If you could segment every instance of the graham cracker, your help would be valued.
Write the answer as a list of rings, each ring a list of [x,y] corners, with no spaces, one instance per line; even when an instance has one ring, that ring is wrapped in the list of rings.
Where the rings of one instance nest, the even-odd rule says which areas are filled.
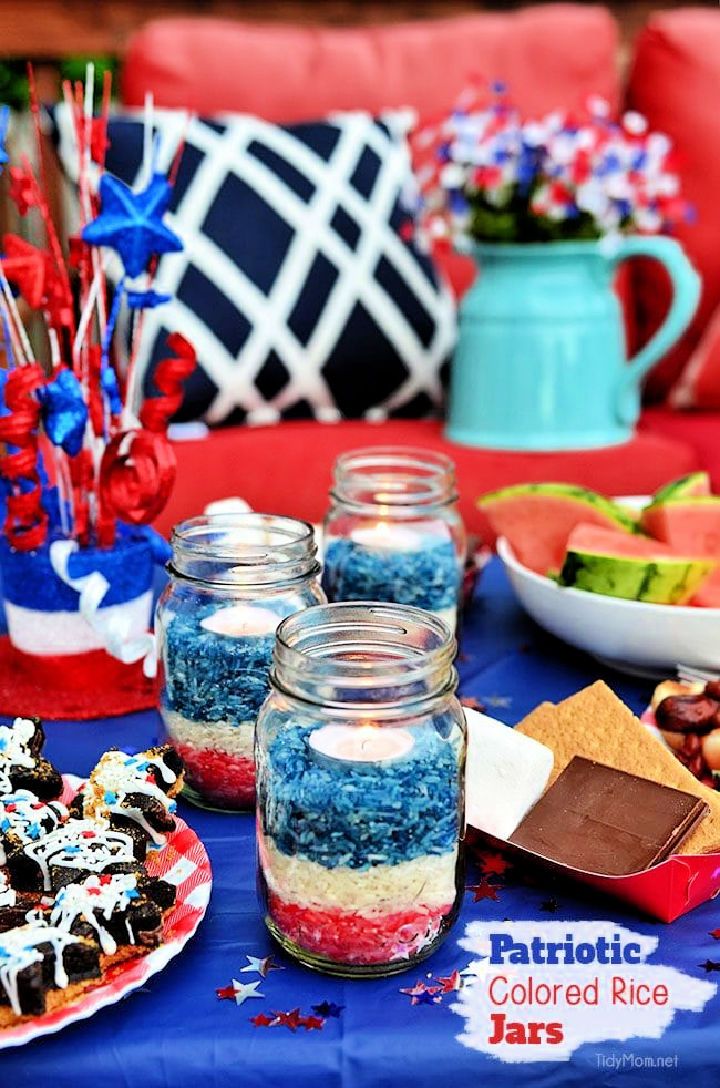
[[[602,680],[597,682],[556,705],[548,702],[541,704],[516,727],[522,733],[544,744],[554,752],[555,761],[548,788],[575,755],[581,756],[694,795],[707,803],[710,810],[700,824],[677,849],[677,853],[708,853],[720,850],[720,794],[701,784],[635,716]]]

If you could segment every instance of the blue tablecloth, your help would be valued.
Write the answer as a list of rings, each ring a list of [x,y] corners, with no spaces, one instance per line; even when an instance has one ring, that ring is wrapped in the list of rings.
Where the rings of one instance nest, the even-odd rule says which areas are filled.
[[[418,1088],[451,1082],[454,1088],[477,1088],[487,1076],[493,1084],[532,1085],[681,1083],[715,1086],[720,1078],[715,1069],[720,1038],[720,999],[716,993],[700,1012],[678,1011],[662,1037],[583,1044],[567,1061],[506,1064],[457,1042],[464,1023],[449,1000],[416,1004],[399,989],[465,968],[471,957],[458,943],[471,921],[560,920],[571,930],[581,920],[608,921],[660,939],[650,961],[674,966],[696,979],[715,980],[711,964],[720,957],[720,945],[710,933],[720,924],[718,908],[710,902],[668,927],[584,895],[491,876],[497,899],[468,891],[459,923],[443,947],[422,967],[393,979],[366,981],[336,981],[297,967],[275,949],[260,920],[255,894],[253,817],[207,813],[181,804],[180,811],[205,841],[214,868],[214,889],[208,913],[195,939],[166,970],[120,1004],[54,1036],[0,1054],[0,1088],[84,1088],[91,1085],[155,1088],[199,1084],[206,1088],[285,1088],[289,1082],[296,1088]],[[636,712],[648,703],[650,685],[601,670],[592,660],[565,647],[534,627],[515,605],[500,567],[495,561],[484,571],[464,632],[460,664],[463,694],[481,700],[492,714],[512,724],[542,700],[559,700],[601,675]],[[48,754],[64,770],[85,774],[108,745],[146,746],[160,733],[157,714],[141,713],[123,719],[48,724]],[[242,1003],[218,999],[215,991],[235,978],[247,984],[259,975],[239,972],[249,957],[272,954],[285,969],[271,972],[258,988],[266,998]],[[318,1030],[255,1026],[250,1017],[299,1007],[304,1015],[325,1002],[343,1007]],[[482,875],[470,871],[468,885],[484,887]],[[667,1068],[648,1069],[648,1059],[667,1061]]]

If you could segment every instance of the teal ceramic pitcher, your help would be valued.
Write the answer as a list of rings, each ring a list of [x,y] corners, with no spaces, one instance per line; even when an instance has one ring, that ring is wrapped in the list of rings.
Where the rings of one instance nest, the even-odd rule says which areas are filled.
[[[474,249],[481,273],[461,304],[458,342],[453,362],[447,437],[461,444],[511,450],[553,450],[590,448],[626,442],[631,436],[640,409],[640,385],[644,375],[681,335],[694,314],[700,294],[700,279],[677,242],[669,238],[632,236],[598,241],[518,245],[479,244]],[[672,304],[663,325],[637,355],[627,362],[621,308],[612,286],[618,263],[633,255],[657,258],[668,269],[673,289]]]

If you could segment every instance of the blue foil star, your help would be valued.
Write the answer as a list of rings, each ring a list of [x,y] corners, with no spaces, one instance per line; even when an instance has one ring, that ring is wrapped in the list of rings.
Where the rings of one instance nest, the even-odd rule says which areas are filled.
[[[183,246],[179,237],[162,222],[170,200],[171,186],[164,175],[155,172],[146,188],[137,193],[119,179],[107,173],[101,177],[99,191],[101,202],[101,211],[98,217],[83,228],[82,235],[84,241],[94,246],[106,246],[117,251],[121,258],[127,275],[133,279],[145,271],[152,256],[181,251]]]
[[[83,398],[82,388],[76,376],[69,369],[61,369],[53,380],[38,391],[38,397],[41,403],[41,412],[45,431],[52,444],[61,448],[70,456],[74,456],[80,452],[88,416],[88,410]]]

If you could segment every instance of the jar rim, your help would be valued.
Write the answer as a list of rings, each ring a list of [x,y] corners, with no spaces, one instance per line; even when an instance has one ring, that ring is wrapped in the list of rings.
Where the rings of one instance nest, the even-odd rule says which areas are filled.
[[[382,507],[387,513],[406,512],[409,508],[450,504],[458,499],[455,483],[455,466],[453,460],[443,452],[411,446],[393,446],[389,445],[353,449],[340,454],[335,461],[331,494],[337,501],[357,507],[372,509]]]
[[[283,515],[259,513],[222,512],[215,514],[205,514],[182,521],[174,527],[171,537],[173,569],[182,576],[215,584],[231,585],[282,582],[317,573],[319,569],[314,528],[310,523]]]
[[[276,687],[293,697],[324,706],[355,707],[383,705],[387,707],[403,706],[454,692],[457,680],[453,664],[457,646],[454,636],[443,621],[431,613],[419,608],[382,602],[343,602],[311,607],[286,618],[277,629],[271,680]]]

